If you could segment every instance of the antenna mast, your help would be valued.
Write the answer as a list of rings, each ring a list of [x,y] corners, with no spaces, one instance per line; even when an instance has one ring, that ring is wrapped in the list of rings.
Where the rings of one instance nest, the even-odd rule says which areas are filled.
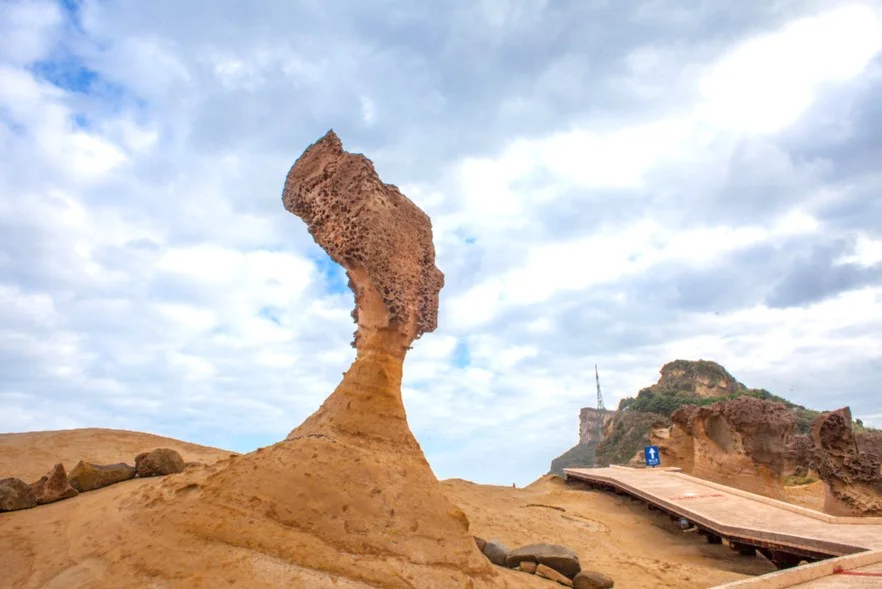
[[[598,467],[597,456],[597,446],[603,438],[603,431],[605,407],[604,406],[599,380],[599,375],[596,363],[595,365],[595,375],[597,391],[597,410],[599,415],[597,420],[598,426],[598,431],[597,444],[595,447],[593,467]]]

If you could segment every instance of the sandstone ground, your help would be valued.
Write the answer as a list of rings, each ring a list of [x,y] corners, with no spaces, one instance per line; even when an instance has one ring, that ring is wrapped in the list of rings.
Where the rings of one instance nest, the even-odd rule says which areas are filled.
[[[0,514],[0,569],[7,572],[3,581],[13,587],[83,587],[106,584],[119,539],[129,537],[125,553],[138,562],[134,586],[171,587],[207,587],[221,581],[229,586],[358,588],[372,585],[296,565],[259,549],[193,537],[189,546],[177,531],[172,533],[165,518],[138,517],[139,537],[133,538],[120,527],[128,525],[127,511],[138,512],[146,501],[177,512],[179,530],[204,529],[203,512],[189,508],[202,492],[196,479],[212,476],[208,467],[192,473],[153,479],[128,481],[50,505],[24,511]],[[543,478],[526,488],[480,485],[460,480],[445,480],[440,485],[447,498],[465,512],[473,535],[500,540],[512,547],[533,542],[561,543],[572,547],[580,556],[584,568],[602,571],[617,579],[617,587],[652,588],[701,588],[773,570],[765,559],[740,557],[721,546],[706,545],[700,536],[679,532],[667,518],[648,513],[644,507],[613,495],[570,488],[555,478]],[[186,460],[217,461],[220,468],[230,460],[228,452],[136,432],[87,429],[0,436],[0,465],[27,478],[34,478],[42,472],[17,472],[19,466],[40,470],[34,463],[75,462],[81,449],[100,462],[131,461],[134,454],[160,444],[178,449]],[[492,585],[516,588],[549,587],[550,583],[522,573],[497,569],[499,576]],[[247,535],[251,537],[281,538],[278,522],[254,518]],[[262,495],[247,478],[227,482],[227,491],[242,498]],[[323,554],[323,558],[334,560],[334,553]],[[106,536],[106,542],[95,541],[98,535]]]

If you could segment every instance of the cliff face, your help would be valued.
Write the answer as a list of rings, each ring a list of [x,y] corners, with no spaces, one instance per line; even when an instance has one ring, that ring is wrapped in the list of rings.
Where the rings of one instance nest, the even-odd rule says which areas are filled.
[[[861,451],[854,433],[850,409],[846,407],[835,411],[820,414],[813,422],[811,436],[813,445],[810,458],[811,467],[819,474],[825,484],[825,511],[838,515],[882,515],[882,474],[880,470],[880,458],[876,453]]]
[[[593,408],[581,408],[579,418],[579,444],[597,444],[602,438],[602,430],[605,420],[610,417],[612,413],[610,411]]]

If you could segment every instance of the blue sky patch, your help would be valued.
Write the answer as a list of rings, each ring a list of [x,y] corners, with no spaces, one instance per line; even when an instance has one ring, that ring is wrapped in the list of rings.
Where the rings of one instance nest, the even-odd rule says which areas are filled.
[[[33,64],[32,69],[37,76],[48,81],[59,88],[78,93],[88,93],[100,77],[98,73],[87,66],[71,55],[68,55],[61,59],[37,61]]]
[[[457,343],[453,353],[453,362],[456,367],[463,368],[470,365],[470,354],[468,345],[463,340],[459,340]]]
[[[264,318],[270,321],[279,326],[283,325],[278,317],[279,309],[272,307],[266,306],[261,308],[259,315]]]
[[[320,250],[317,254],[311,257],[315,263],[324,282],[325,291],[332,294],[341,294],[349,292],[348,283],[348,279],[344,269],[330,258],[325,252]]]

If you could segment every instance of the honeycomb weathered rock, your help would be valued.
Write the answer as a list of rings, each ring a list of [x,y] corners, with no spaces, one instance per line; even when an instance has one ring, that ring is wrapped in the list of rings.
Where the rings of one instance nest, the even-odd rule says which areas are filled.
[[[286,209],[301,218],[307,224],[309,232],[330,257],[346,269],[350,287],[355,295],[356,306],[353,316],[358,325],[353,345],[359,349],[362,340],[376,330],[391,329],[400,331],[404,348],[424,333],[433,331],[437,327],[438,295],[444,281],[444,275],[435,267],[430,218],[395,187],[380,180],[371,161],[364,156],[345,152],[340,140],[332,130],[323,137],[306,149],[288,172],[283,193],[283,202]]]

